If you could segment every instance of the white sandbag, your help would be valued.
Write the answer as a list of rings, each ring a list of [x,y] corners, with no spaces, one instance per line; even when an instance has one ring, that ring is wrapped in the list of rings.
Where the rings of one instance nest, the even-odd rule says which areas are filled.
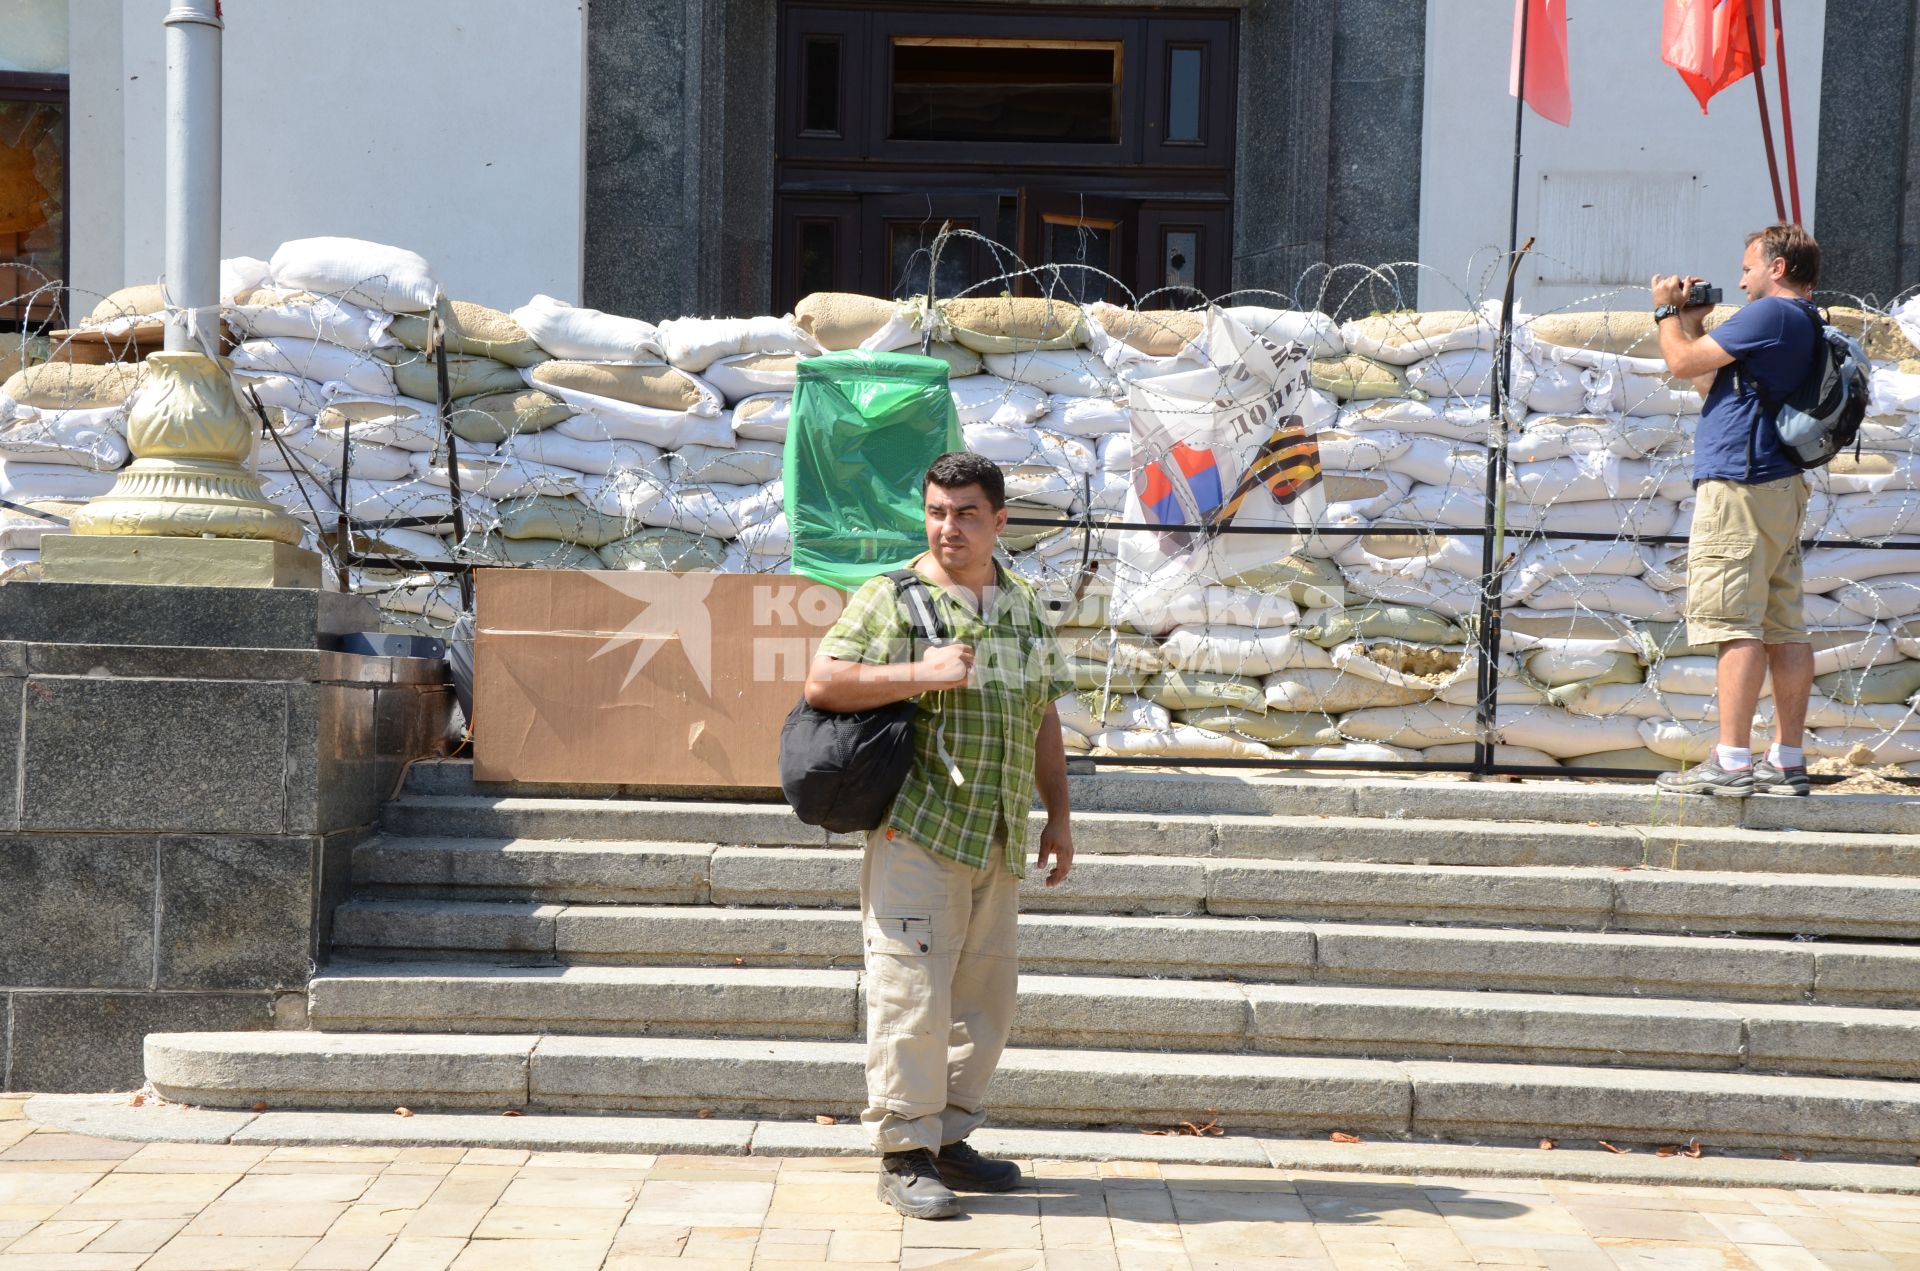
[[[1423,607],[1455,619],[1478,612],[1481,599],[1480,580],[1441,569],[1428,569],[1415,579],[1401,574],[1363,567],[1346,570],[1348,586],[1352,594],[1388,603]]]
[[[672,498],[672,488],[666,480],[649,468],[622,468],[613,471],[603,478],[586,477],[576,497],[590,508],[609,516],[622,519],[637,529],[644,525],[660,526],[660,522],[650,519]]]
[[[1177,627],[1201,628],[1227,626],[1265,630],[1291,627],[1299,621],[1299,608],[1289,597],[1268,595],[1247,589],[1205,586],[1166,597],[1164,603],[1155,602],[1151,607],[1136,606],[1129,611],[1129,623],[1137,630],[1161,636]]]
[[[1386,466],[1406,453],[1413,441],[1403,433],[1388,429],[1356,433],[1336,426],[1321,430],[1314,435],[1323,469],[1329,472],[1367,472]]]
[[[338,432],[322,430],[308,422],[294,427],[275,430],[271,437],[256,436],[254,455],[256,469],[261,472],[301,471],[321,480],[335,480],[344,470],[349,477],[380,481],[404,480],[412,476],[412,453],[398,448],[356,441],[347,446],[343,457],[343,440]]]
[[[1387,470],[1364,474],[1346,473],[1326,473],[1322,482],[1325,510],[1320,519],[1322,524],[1333,526],[1368,525],[1388,514],[1405,499],[1413,486],[1411,478]]]
[[[701,373],[704,380],[729,401],[734,402],[769,393],[791,393],[795,388],[797,359],[794,355],[752,353],[736,355],[716,360]]]
[[[1063,725],[1087,735],[1109,729],[1161,731],[1173,725],[1168,709],[1141,697],[1130,695],[1108,695],[1093,690],[1069,694],[1057,700],[1056,708]]]
[[[1342,736],[1352,740],[1397,746],[1415,750],[1472,739],[1477,728],[1474,708],[1434,702],[1407,706],[1364,708],[1341,715],[1335,723]]]
[[[1502,651],[1520,653],[1539,648],[1570,648],[1588,647],[1596,651],[1638,652],[1644,648],[1640,632],[1626,619],[1584,611],[1570,610],[1548,611],[1522,606],[1506,609],[1501,626]]]
[[[1685,763],[1698,763],[1707,757],[1717,740],[1719,726],[1716,720],[1685,721],[1673,719],[1646,719],[1638,722],[1638,734],[1645,747],[1664,758]],[[1772,732],[1771,721],[1756,720],[1753,729],[1753,744],[1756,749],[1770,743]]]
[[[1510,672],[1513,659],[1502,657],[1502,673],[1495,683],[1495,703],[1500,706],[1529,707],[1549,703],[1546,691]],[[1441,690],[1435,700],[1458,706],[1478,706],[1480,695],[1476,672],[1473,676],[1463,678]]]
[[[330,477],[326,484],[319,484],[310,479],[287,472],[261,471],[259,475],[264,498],[302,523],[333,528],[339,509],[332,486],[338,483]],[[390,514],[382,519],[398,519],[399,514]]]
[[[65,464],[101,472],[114,471],[126,465],[131,456],[124,434],[126,415],[125,407],[62,410],[25,408],[0,393],[0,455],[12,461]]]
[[[329,295],[344,302],[390,312],[425,312],[432,304],[438,289],[427,261],[412,251],[356,239],[340,237],[317,237],[285,241],[273,254],[268,266],[273,282],[282,288]]]
[[[1104,730],[1087,735],[1093,753],[1120,756],[1152,756],[1168,758],[1267,758],[1272,753],[1262,744],[1185,725],[1172,725],[1162,730]]]
[[[370,592],[383,613],[415,615],[437,625],[448,625],[457,621],[461,614],[458,584],[431,573],[415,573],[396,580],[380,579],[374,571],[354,570],[355,590]]]
[[[668,471],[665,453],[658,447],[641,441],[623,440],[586,441],[563,433],[557,427],[536,433],[517,435],[500,444],[496,453],[534,464],[557,467],[601,477],[622,469],[646,469],[664,480]]]
[[[1581,375],[1587,390],[1585,408],[1588,413],[1645,416],[1700,414],[1703,402],[1699,393],[1690,389],[1674,387],[1664,376],[1635,374],[1590,368]]]
[[[1560,760],[1544,752],[1521,746],[1497,744],[1493,747],[1493,762],[1506,768],[1531,767],[1553,767],[1562,765]],[[1467,764],[1477,761],[1476,743],[1464,742],[1431,747],[1421,752],[1421,758],[1427,762]]]
[[[1802,536],[1875,542],[1888,539],[1920,539],[1920,495],[1893,492],[1886,494],[1844,494],[1827,499],[1823,510],[1811,498]]]
[[[577,307],[541,293],[510,314],[540,347],[557,358],[593,361],[638,362],[665,358],[656,327],[637,319],[607,314],[595,309]]]
[[[1385,427],[1405,433],[1428,435],[1456,441],[1487,442],[1490,425],[1490,407],[1484,402],[1466,403],[1393,398],[1376,400],[1343,409],[1339,415],[1340,427],[1357,433]]]
[[[1474,650],[1387,639],[1357,640],[1335,646],[1330,652],[1334,667],[1344,674],[1428,696],[1476,677],[1479,660]]]
[[[0,456],[0,496],[17,503],[53,500],[80,502],[108,492],[116,482],[116,472],[98,471],[68,463],[52,463],[18,460]]]
[[[1024,464],[1034,457],[1035,445],[1032,431],[1024,426],[1009,426],[996,423],[962,424],[962,435],[966,449],[1003,466]]]
[[[778,479],[782,472],[784,447],[776,443],[747,441],[733,447],[683,446],[667,456],[669,478],[677,484],[702,485],[717,483],[755,485]]]
[[[1327,314],[1311,311],[1300,311],[1259,306],[1238,305],[1225,307],[1224,312],[1249,332],[1281,346],[1299,342],[1304,346],[1309,358],[1339,357],[1348,351],[1339,325]]]
[[[980,375],[951,380],[949,387],[960,423],[992,423],[1007,427],[1022,427],[1038,420],[1048,413],[1050,397],[1040,390],[993,375]]]
[[[365,353],[315,339],[281,336],[246,341],[234,349],[231,356],[235,371],[294,376],[326,384],[339,383],[356,392],[374,395],[393,395],[397,389],[389,366]]]
[[[1020,464],[1003,469],[1003,475],[1007,500],[1041,505],[1063,511],[1074,510],[1083,500],[1083,483],[1072,474],[1038,464]]]
[[[1895,642],[1897,651],[1905,658],[1920,660],[1920,620],[1911,619],[1891,626],[1890,634]]]
[[[1676,425],[1679,417],[1638,418],[1629,416],[1613,420],[1598,416],[1572,415],[1538,415],[1527,418],[1523,432],[1509,441],[1508,455],[1510,463],[1526,464],[1594,454],[1613,454],[1628,458],[1643,458],[1685,440],[1686,433]]]
[[[1658,621],[1677,621],[1680,617],[1680,593],[1657,591],[1639,577],[1599,574],[1584,576],[1560,574],[1542,580],[1525,598],[1530,607],[1549,610],[1574,609]]]
[[[247,255],[221,259],[219,270],[219,292],[221,303],[227,305],[244,302],[254,290],[266,284],[272,276],[268,262]]]
[[[1420,579],[1429,570],[1440,570],[1477,579],[1481,570],[1482,550],[1477,538],[1429,533],[1390,533],[1383,527],[1378,531],[1346,538],[1332,556],[1345,570],[1364,568],[1409,579]]]
[[[1887,734],[1865,729],[1821,729],[1808,732],[1805,741],[1806,752],[1810,758],[1845,758],[1863,747],[1872,755],[1872,765],[1920,763],[1920,731],[1906,730]]]
[[[1696,700],[1705,704],[1713,699],[1687,694],[1662,694],[1650,684],[1644,683],[1605,683],[1573,688],[1554,695],[1559,704],[1575,714],[1605,718],[1626,717],[1646,719],[1659,718],[1692,717],[1686,703]]]
[[[1833,495],[1868,494],[1879,496],[1892,492],[1912,492],[1920,489],[1920,454],[1870,451],[1863,448],[1857,456],[1851,448],[1836,456],[1829,466],[1807,474],[1810,487]]]
[[[442,439],[436,406],[432,403],[402,396],[364,397],[348,393],[340,393],[333,396],[317,413],[315,424],[322,433],[333,436],[336,444],[343,432],[354,441],[394,447],[415,452],[429,452],[440,446]]]
[[[1053,395],[1050,399],[1050,409],[1046,421],[1048,427],[1063,433],[1084,438],[1101,438],[1128,437],[1132,418],[1130,408],[1124,398]]]
[[[1071,348],[986,354],[983,360],[987,373],[1017,383],[1027,385],[1048,394],[1085,398],[1118,398],[1124,390],[1102,359],[1087,350]]]
[[[697,375],[719,359],[746,354],[796,354],[810,358],[825,352],[818,343],[787,318],[763,316],[759,317],[715,319],[680,318],[667,321],[658,327],[659,342],[668,363]]]
[[[1407,706],[1431,701],[1434,695],[1431,689],[1391,684],[1330,668],[1287,669],[1266,678],[1263,690],[1263,701],[1267,711],[1279,713],[1300,713],[1330,718],[1360,709]]]
[[[728,446],[735,436],[730,418],[669,411],[600,399],[596,405],[585,405],[577,399],[591,396],[549,389],[582,411],[558,424],[551,430],[584,441],[640,441],[666,450],[688,445]]]
[[[792,546],[791,530],[786,514],[782,511],[769,520],[743,527],[736,542],[752,557],[784,560],[791,556]]]
[[[1866,582],[1855,583],[1839,588],[1832,597],[1853,614],[1870,621],[1900,620],[1920,613],[1920,572],[1906,574],[1885,575]]]
[[[1871,625],[1852,628],[1833,628],[1811,631],[1809,635],[1814,652],[1814,671],[1816,676],[1843,670],[1855,670],[1902,660],[1905,655],[1898,646],[1893,630],[1886,626],[1876,623]]]
[[[1920,409],[1916,413],[1901,415],[1875,415],[1871,413],[1861,423],[1858,440],[1863,447],[1870,450],[1909,453],[1920,451]]]
[[[243,339],[286,338],[297,341],[321,341],[347,349],[364,352],[380,347],[393,347],[398,344],[388,333],[393,315],[342,302],[330,296],[272,292],[268,302],[235,305],[224,312],[228,322]]]
[[[1547,581],[1558,578],[1638,577],[1644,574],[1648,563],[1646,550],[1637,544],[1623,541],[1603,542],[1542,539],[1527,544],[1519,553],[1507,576],[1505,594],[1515,600],[1527,600]],[[1549,609],[1568,607],[1561,604],[1541,604],[1536,607]]]
[[[347,482],[345,502],[348,515],[355,521],[380,522],[416,518],[443,518],[451,516],[453,506],[450,491],[443,482],[438,484],[417,476],[406,480],[389,482],[354,479]]]
[[[791,419],[791,394],[763,394],[737,402],[730,413],[731,429],[738,439],[785,443]]]
[[[1631,717],[1597,718],[1579,715],[1553,706],[1500,707],[1496,715],[1499,740],[1507,744],[1527,747],[1561,758],[1603,750],[1630,748],[1640,743],[1639,721]]]
[[[277,373],[255,374],[236,371],[230,376],[231,384],[244,414],[251,420],[254,401],[267,410],[277,409],[310,416],[317,415],[331,399],[326,385],[299,377]]]
[[[1389,463],[1391,470],[1428,484],[1452,487],[1464,486],[1479,491],[1485,490],[1488,455],[1486,447],[1473,442],[1457,441],[1417,434],[1407,437],[1407,448]]]
[[[1512,399],[1523,403],[1530,411],[1556,414],[1582,411],[1587,407],[1588,393],[1581,369],[1550,361],[1542,362],[1529,357],[1516,360],[1512,384]]]
[[[1869,396],[1867,410],[1870,415],[1887,416],[1906,414],[1920,414],[1920,373],[1902,371],[1893,367],[1877,365],[1871,368],[1869,375]]]
[[[1322,746],[1274,750],[1272,757],[1278,759],[1323,762],[1332,770],[1350,766],[1378,766],[1396,763],[1418,761],[1423,758],[1424,752],[1399,747],[1370,743],[1351,742],[1340,746]]]
[[[1490,350],[1475,349],[1447,352],[1419,361],[1408,367],[1409,386],[1436,397],[1459,398],[1478,398],[1490,395],[1496,355]]]
[[[1033,446],[1033,462],[1047,464],[1070,472],[1077,476],[1090,476],[1096,471],[1098,464],[1095,450],[1087,441],[1052,431],[1044,427],[1036,426],[1030,434]]]
[[[650,509],[642,519],[649,525],[675,529],[723,540],[736,539],[745,528],[771,520],[784,510],[783,487],[778,481],[764,485],[714,484],[691,486],[670,486],[666,497]]]
[[[1825,732],[1836,729],[1856,730],[1880,734],[1920,729],[1920,707],[1911,702],[1870,704],[1839,702],[1816,691],[1810,698],[1806,720],[1807,727]]]
[[[1508,532],[1541,530],[1563,533],[1613,534],[1626,538],[1657,537],[1677,532],[1674,523],[1678,515],[1678,505],[1674,500],[1656,497],[1631,501],[1593,500],[1556,503],[1543,507],[1528,503],[1509,502],[1507,516]]]
[[[1477,528],[1483,525],[1485,517],[1485,498],[1483,492],[1466,486],[1445,487],[1416,481],[1410,488],[1405,498],[1393,506],[1393,521],[1410,525],[1453,528]]]
[[[1842,586],[1888,575],[1910,573],[1920,570],[1920,549],[1879,549],[1867,547],[1817,548],[1805,551],[1803,561],[1803,591],[1816,594],[1836,591]]]
[[[1626,459],[1610,453],[1593,453],[1541,462],[1515,464],[1509,471],[1509,499],[1537,506],[1604,500],[1637,500],[1656,497],[1679,499],[1692,493],[1690,460],[1675,456],[1660,460]]]
[[[351,530],[354,548],[358,551],[426,561],[452,561],[457,559],[456,549],[448,540],[421,530],[396,526],[355,526]]]
[[[1693,655],[1664,658],[1655,662],[1649,672],[1648,681],[1659,693],[1710,695],[1717,690],[1717,659],[1710,656]],[[1770,674],[1763,683],[1761,696],[1770,696],[1772,692]]]
[[[1306,644],[1295,631],[1258,628],[1231,624],[1215,624],[1204,626],[1180,626],[1168,632],[1161,651],[1167,665],[1184,670],[1227,675],[1264,676],[1289,667],[1304,667],[1320,660],[1301,647]]]
[[[571,469],[528,461],[509,454],[480,455],[463,449],[459,453],[457,466],[462,494],[473,494],[497,501],[528,495],[572,495],[579,491],[584,474]],[[415,453],[410,456],[414,477],[428,486],[447,486],[450,481],[443,456],[437,459],[430,453]]]

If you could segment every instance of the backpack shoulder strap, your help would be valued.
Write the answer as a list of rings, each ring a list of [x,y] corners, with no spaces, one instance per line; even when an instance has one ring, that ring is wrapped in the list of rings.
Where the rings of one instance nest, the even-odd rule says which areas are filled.
[[[906,607],[914,640],[918,643],[928,643],[947,638],[944,626],[940,620],[930,591],[925,581],[912,569],[888,571],[886,576],[894,583],[897,596]]]

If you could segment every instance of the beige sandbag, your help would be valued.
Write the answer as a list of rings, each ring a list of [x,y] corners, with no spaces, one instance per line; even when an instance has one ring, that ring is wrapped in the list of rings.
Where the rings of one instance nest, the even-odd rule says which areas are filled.
[[[1563,762],[1542,751],[1527,747],[1495,744],[1493,757],[1495,764],[1510,767],[1557,767]],[[1446,763],[1469,763],[1476,759],[1476,742],[1458,742],[1428,748],[1421,752],[1423,760]]]
[[[531,367],[551,358],[531,337],[521,324],[505,312],[474,303],[458,300],[449,302],[450,313],[446,325],[446,346],[449,352],[491,358],[514,367]],[[424,314],[401,314],[394,319],[387,333],[407,348],[422,352],[427,348],[428,320]]]
[[[1117,667],[1103,659],[1067,657],[1067,673],[1078,691],[1102,691],[1118,694],[1136,694],[1141,692],[1154,676],[1146,669]]]
[[[1605,751],[1567,758],[1558,761],[1566,768],[1615,768],[1651,772],[1672,771],[1681,766],[1678,761],[1665,757],[1646,747],[1640,747]]]
[[[1313,386],[1344,401],[1407,397],[1411,393],[1404,368],[1390,365],[1356,354],[1349,354],[1343,357],[1316,359],[1310,363],[1310,375]]]
[[[1296,553],[1251,567],[1219,580],[1220,585],[1232,588],[1245,588],[1271,595],[1288,597],[1303,606],[1319,608],[1342,605],[1345,600],[1345,579],[1339,568],[1329,561]]]
[[[828,352],[856,349],[888,323],[897,311],[895,303],[886,299],[854,293],[816,292],[805,297],[796,305],[793,313],[794,323]]]
[[[949,381],[983,373],[984,365],[981,354],[956,343],[936,341],[929,348],[927,355],[947,362],[949,369]]]
[[[1108,629],[1073,628],[1064,626],[1056,630],[1055,635],[1063,655],[1071,659],[1098,661],[1110,660],[1115,667],[1152,673],[1161,669],[1163,664],[1157,641],[1145,636],[1131,635]]]
[[[498,534],[505,539],[548,539],[561,540],[590,548],[600,548],[627,535],[632,528],[624,519],[602,513],[569,496],[537,495],[500,504]]]
[[[150,283],[124,287],[103,298],[88,315],[83,325],[99,326],[124,318],[163,313],[166,304],[164,290],[160,284]]]
[[[1235,735],[1266,744],[1288,746],[1335,745],[1342,740],[1332,721],[1319,714],[1278,712],[1270,713],[1255,713],[1223,707],[1209,707],[1179,712],[1175,717],[1180,723],[1222,734]]]
[[[726,544],[720,540],[669,528],[650,528],[601,547],[599,555],[608,569],[671,572],[704,572],[718,569],[726,556]]]
[[[1870,314],[1852,306],[1832,306],[1827,312],[1833,324],[1859,341],[1870,359],[1878,361],[1898,362],[1920,358],[1920,350],[1907,337],[1896,321],[1884,315]]]
[[[1823,694],[1835,701],[1851,705],[1898,704],[1911,701],[1920,691],[1920,661],[1905,660],[1875,666],[1835,671],[1816,677],[1815,684]]]
[[[1341,332],[1351,351],[1361,351],[1396,365],[1408,365],[1434,353],[1461,348],[1490,347],[1494,336],[1484,317],[1474,310],[1401,311],[1374,314],[1342,324]]]
[[[471,354],[448,352],[447,356],[448,398],[459,398],[494,392],[517,391],[526,386],[519,370],[495,359]],[[423,353],[407,348],[380,348],[373,351],[373,356],[390,367],[397,391],[403,395],[426,401],[438,401],[438,377],[435,361]]]
[[[1228,707],[1250,712],[1265,711],[1264,687],[1259,681],[1233,676],[1189,671],[1169,670],[1156,675],[1140,690],[1142,695],[1172,711],[1190,710],[1211,707]]]
[[[1107,335],[1151,357],[1171,357],[1179,355],[1204,329],[1206,314],[1198,311],[1162,311],[1140,312],[1109,305],[1097,305],[1091,311]]]
[[[451,403],[450,424],[456,435],[467,441],[496,444],[512,436],[542,431],[570,418],[575,412],[572,407],[544,392],[523,388],[517,391],[506,390],[458,398]]]
[[[469,556],[477,563],[505,563],[559,569],[582,569],[597,570],[604,567],[600,557],[590,548],[560,539],[540,537],[508,537],[490,535],[469,550]]]
[[[689,412],[712,398],[690,374],[663,363],[609,364],[557,360],[543,363],[529,373],[535,384],[570,390],[661,410]]]
[[[0,391],[21,405],[42,409],[100,408],[120,405],[130,397],[141,381],[142,364],[89,364],[58,361],[25,368],[7,379]]]
[[[1531,318],[1527,330],[1541,343],[1611,354],[1653,358],[1660,357],[1657,334],[1650,310],[1553,313]],[[1706,326],[1710,331],[1737,311],[1736,306],[1720,305],[1707,316]]]
[[[1338,720],[1339,732],[1347,739],[1423,750],[1429,747],[1473,739],[1477,724],[1476,708],[1442,703],[1428,703],[1416,706],[1367,708],[1346,713]]]
[[[1080,308],[1068,302],[1037,297],[1000,297],[964,298],[937,302],[941,319],[956,342],[980,354],[1011,353],[1075,347],[1086,343],[1085,317]]]
[[[1464,643],[1465,632],[1439,613],[1410,606],[1387,604],[1364,604],[1341,609],[1319,610],[1301,623],[1300,633],[1325,649],[1355,639],[1371,640],[1384,639],[1431,645],[1454,645]]]
[[[1406,706],[1431,700],[1434,692],[1410,685],[1389,683],[1331,669],[1309,669],[1276,673],[1265,680],[1264,697],[1269,711],[1284,713],[1311,713],[1317,715],[1341,715],[1351,711],[1372,707]]]

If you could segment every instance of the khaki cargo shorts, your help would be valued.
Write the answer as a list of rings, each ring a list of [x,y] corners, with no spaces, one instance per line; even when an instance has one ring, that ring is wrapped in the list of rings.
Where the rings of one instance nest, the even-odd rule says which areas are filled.
[[[1687,559],[1686,638],[1694,645],[1710,645],[1752,638],[1768,644],[1804,643],[1808,638],[1803,615],[1801,529],[1809,499],[1805,479],[1794,476],[1755,485],[1723,480],[1705,480],[1698,485]]]

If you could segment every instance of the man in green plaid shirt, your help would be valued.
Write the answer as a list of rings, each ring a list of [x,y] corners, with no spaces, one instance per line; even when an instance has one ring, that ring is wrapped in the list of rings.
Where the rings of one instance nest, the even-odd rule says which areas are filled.
[[[1028,820],[1036,788],[1047,814],[1037,856],[1049,887],[1066,879],[1073,861],[1064,748],[1054,701],[1072,688],[1051,629],[1029,584],[999,568],[992,553],[1007,520],[1003,476],[990,461],[966,452],[936,459],[923,480],[928,550],[911,564],[927,584],[945,641],[913,649],[910,623],[890,579],[875,577],[854,594],[811,665],[805,697],[816,708],[850,713],[917,698],[912,767],[884,825],[868,835],[861,881],[868,1039],[866,1127],[883,1158],[878,1194],[907,1216],[939,1219],[959,1212],[952,1188],[1003,1192],[1022,1181],[1017,1165],[980,1156],[964,1139],[985,1121],[985,1093],[1012,1026],[1017,992],[1017,886],[1024,873]]]

